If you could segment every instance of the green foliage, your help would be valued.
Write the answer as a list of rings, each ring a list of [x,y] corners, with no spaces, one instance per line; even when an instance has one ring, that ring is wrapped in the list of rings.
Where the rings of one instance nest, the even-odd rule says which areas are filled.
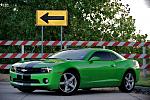
[[[68,10],[68,25],[67,27],[63,27],[63,40],[71,41],[75,40],[92,41],[127,41],[131,40],[136,41],[145,41],[147,35],[145,35],[135,34],[135,19],[134,19],[129,15],[130,9],[127,5],[123,5],[118,1],[120,0],[1,0],[0,3],[0,40],[41,40],[41,27],[37,26],[36,25],[36,10]],[[60,27],[44,27],[44,40],[60,40]],[[112,49],[118,52],[128,52],[126,53],[135,52],[141,52],[141,50],[139,49],[135,51],[134,50],[133,48],[125,47],[119,48],[109,47]],[[57,49],[49,47],[46,47],[45,52],[53,52]],[[5,51],[9,51],[9,52],[18,50],[15,46],[16,50],[10,49],[7,48],[2,50],[1,46],[0,50]],[[26,53],[28,51],[34,51],[32,50],[36,47],[25,48]],[[40,48],[36,48],[36,52],[40,52]],[[59,49],[58,47],[57,50]]]
[[[40,40],[41,34],[41,27],[36,26],[35,24],[35,20],[36,10],[44,9],[45,10],[56,10],[61,9],[68,10],[69,14],[69,23],[67,27],[64,27],[64,39],[67,40],[93,40],[114,41],[125,41],[132,40],[145,41],[146,35],[144,36],[134,34],[135,28],[134,24],[134,20],[131,15],[130,17],[129,14],[130,10],[127,5],[125,6],[118,2],[118,0],[113,0],[113,2],[109,0],[1,0],[0,13],[1,22],[0,23],[0,39],[13,40]],[[46,27],[44,33],[44,39],[47,40],[59,40],[60,36],[59,34],[60,32],[60,28],[58,27]]]

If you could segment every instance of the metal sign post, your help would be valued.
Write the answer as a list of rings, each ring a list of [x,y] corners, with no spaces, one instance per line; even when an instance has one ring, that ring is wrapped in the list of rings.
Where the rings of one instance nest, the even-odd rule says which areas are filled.
[[[24,44],[23,46],[22,44],[21,49],[22,54],[24,54]],[[24,58],[21,58],[22,61],[24,61]]]
[[[63,27],[61,25],[61,52],[62,50],[62,40],[63,34],[62,36],[63,32]]]
[[[146,71],[147,73],[146,64],[146,59],[143,59],[143,67],[144,65],[143,70],[143,75],[145,79],[147,74]],[[143,54],[146,54],[146,47],[142,47]]]
[[[43,56],[43,37],[44,29],[42,25],[41,34],[42,32],[41,37],[41,42],[42,40],[41,48],[41,52]]]

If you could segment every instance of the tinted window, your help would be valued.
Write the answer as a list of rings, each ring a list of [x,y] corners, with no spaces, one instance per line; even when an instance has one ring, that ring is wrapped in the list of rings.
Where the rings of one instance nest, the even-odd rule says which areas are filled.
[[[102,51],[100,52],[96,52],[91,56],[94,57],[100,57],[100,59],[106,61],[110,61],[119,59],[119,57],[114,54],[110,52],[106,52]]]
[[[49,57],[50,58],[57,58],[69,60],[83,60],[86,55],[88,52],[89,51],[83,50],[69,50],[65,51],[59,52]]]

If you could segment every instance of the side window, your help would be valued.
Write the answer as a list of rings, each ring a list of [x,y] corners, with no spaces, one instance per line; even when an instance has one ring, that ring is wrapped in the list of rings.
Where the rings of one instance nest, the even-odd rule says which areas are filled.
[[[101,52],[96,52],[91,56],[94,57],[100,57],[100,59],[106,61],[110,61],[119,59],[119,57],[114,54],[110,52],[100,51]]]
[[[113,53],[111,53],[109,52],[111,56],[111,60],[115,60],[119,59],[119,57]]]

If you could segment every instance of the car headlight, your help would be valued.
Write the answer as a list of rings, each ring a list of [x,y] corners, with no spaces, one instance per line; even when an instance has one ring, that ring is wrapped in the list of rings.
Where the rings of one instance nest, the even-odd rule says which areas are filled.
[[[47,73],[51,72],[52,69],[50,68],[41,68],[41,72],[43,73]]]
[[[16,72],[16,67],[14,66],[12,66],[11,69],[12,72]]]

